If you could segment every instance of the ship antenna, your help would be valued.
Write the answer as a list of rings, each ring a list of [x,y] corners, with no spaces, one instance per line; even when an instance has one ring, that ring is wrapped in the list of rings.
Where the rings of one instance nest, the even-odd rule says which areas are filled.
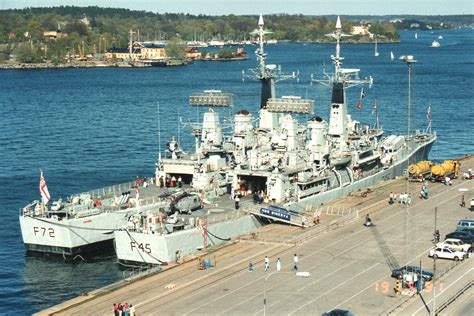
[[[272,77],[272,72],[269,72],[269,73],[265,71],[266,65],[265,61],[266,59],[266,55],[264,51],[264,36],[266,33],[263,28],[264,26],[264,22],[262,14],[260,14],[260,15],[258,23],[259,30],[258,28],[257,33],[259,41],[259,48],[255,51],[258,61],[258,73],[259,79],[266,79]]]
[[[336,40],[336,56],[332,58],[335,66],[335,75],[337,76],[339,73],[341,63],[340,52],[340,40],[342,33],[342,27],[339,15],[336,24],[336,28],[333,36]]]

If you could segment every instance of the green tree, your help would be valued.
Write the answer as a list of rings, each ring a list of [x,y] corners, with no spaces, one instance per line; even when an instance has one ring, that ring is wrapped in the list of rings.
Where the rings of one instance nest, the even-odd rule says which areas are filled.
[[[217,55],[219,58],[223,58],[228,59],[233,57],[233,52],[230,50],[226,49],[222,49],[218,51]]]
[[[39,46],[28,43],[22,43],[17,46],[14,51],[17,57],[17,60],[23,63],[34,63],[41,62],[43,59],[43,55]]]
[[[168,57],[172,58],[181,59],[185,59],[185,53],[184,51],[185,47],[182,43],[182,41],[178,38],[174,37],[169,41],[167,46],[166,49],[166,53]]]

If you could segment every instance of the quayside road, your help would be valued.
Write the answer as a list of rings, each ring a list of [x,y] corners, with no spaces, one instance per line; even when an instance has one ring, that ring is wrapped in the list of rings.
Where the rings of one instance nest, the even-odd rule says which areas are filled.
[[[437,208],[437,226],[442,236],[455,230],[457,222],[461,219],[474,219],[474,212],[460,206],[461,196],[465,194],[466,202],[474,195],[474,180],[455,179],[451,187],[438,183],[430,183],[429,199],[423,201],[417,197],[421,184],[398,179],[374,188],[367,194],[354,194],[350,197],[333,202],[330,206],[358,209],[358,218],[343,226],[336,227],[328,225],[327,230],[311,238],[292,239],[288,243],[280,236],[308,236],[308,232],[318,230],[318,225],[304,229],[276,224],[265,227],[263,231],[252,238],[243,239],[205,256],[216,265],[209,270],[198,270],[196,260],[192,260],[168,269],[163,272],[129,284],[123,283],[112,291],[100,290],[53,307],[39,314],[82,315],[97,315],[112,314],[112,303],[133,303],[138,315],[316,315],[336,308],[349,309],[357,315],[406,314],[428,315],[433,305],[433,287],[425,288],[420,295],[406,295],[396,296],[394,292],[395,280],[389,276],[394,267],[406,265],[421,265],[432,272],[434,260],[426,256],[431,248],[434,229],[435,207]],[[437,275],[443,275],[435,281],[436,306],[440,306],[453,297],[473,279],[473,258],[458,262],[437,259]],[[473,289],[469,288],[441,312],[462,311],[472,305],[472,299],[466,298]],[[391,191],[395,193],[410,192],[413,200],[409,207],[398,203],[390,205],[386,201]],[[299,271],[310,272],[310,277],[299,277],[292,271],[294,253],[299,257]],[[474,166],[474,156],[461,160],[463,170]],[[363,224],[367,212],[376,226],[367,228]],[[263,260],[266,255],[270,258],[270,271],[264,272]],[[281,258],[282,268],[280,272],[275,271],[276,258]],[[331,217],[322,217],[321,225],[327,224]],[[254,270],[250,273],[247,268],[249,262],[254,263]],[[281,238],[268,238],[270,233]]]

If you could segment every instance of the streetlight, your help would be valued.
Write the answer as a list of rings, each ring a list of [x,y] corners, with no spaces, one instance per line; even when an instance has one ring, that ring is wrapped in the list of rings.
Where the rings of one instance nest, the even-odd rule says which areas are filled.
[[[404,55],[399,58],[399,59],[403,61],[407,64],[408,68],[408,127],[407,125],[408,132],[408,136],[410,135],[410,131],[411,107],[411,78],[412,68],[413,63],[418,62],[414,59],[414,55]]]
[[[410,137],[411,125],[411,76],[413,64],[416,62],[413,55],[402,55],[399,59],[403,61],[407,64],[408,68],[408,103],[407,126],[407,141]],[[405,228],[404,236],[404,240],[405,248],[404,250],[405,254],[405,258],[408,258],[408,254],[407,250],[408,244],[409,219],[409,206],[407,202],[406,206],[406,210],[404,218],[404,230]],[[407,180],[407,191],[409,191],[409,186]],[[410,156],[408,159],[408,166],[410,163]]]
[[[271,276],[275,274],[293,274],[298,277],[304,277],[306,278],[310,276],[310,273],[308,272],[295,272],[297,273],[289,272],[284,272],[274,271],[267,275],[264,279],[264,289],[263,293],[264,299],[263,297],[263,302],[264,308],[263,306],[264,316],[266,316],[266,282],[270,277]]]

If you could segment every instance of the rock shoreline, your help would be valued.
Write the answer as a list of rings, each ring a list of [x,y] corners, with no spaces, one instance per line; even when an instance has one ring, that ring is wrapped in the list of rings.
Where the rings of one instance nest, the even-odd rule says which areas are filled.
[[[115,62],[93,61],[84,61],[82,62],[58,63],[59,64],[51,63],[30,63],[4,64],[0,64],[0,70],[17,70],[40,69],[55,69],[78,68],[100,68],[121,67],[125,68],[134,67],[144,67],[144,65],[132,64],[127,63],[129,62]]]

